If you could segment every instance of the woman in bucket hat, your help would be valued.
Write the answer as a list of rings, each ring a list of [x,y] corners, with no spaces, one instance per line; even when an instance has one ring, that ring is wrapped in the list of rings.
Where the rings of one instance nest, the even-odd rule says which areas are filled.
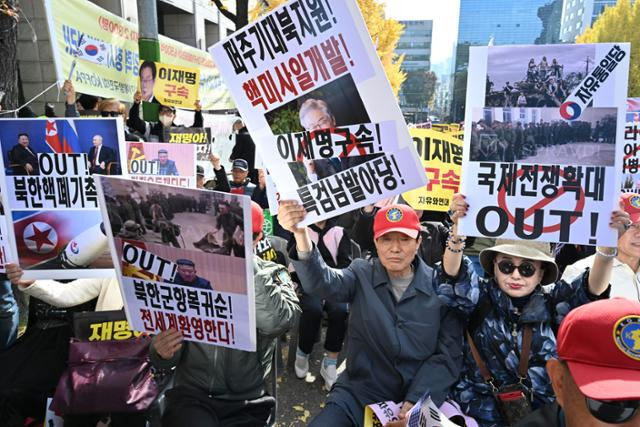
[[[476,282],[475,277],[469,282],[446,293],[467,294],[478,303],[474,307],[467,307],[467,332],[464,365],[459,381],[452,389],[451,398],[461,405],[463,411],[474,418],[483,426],[499,426],[513,424],[529,411],[556,399],[545,369],[546,360],[557,357],[555,331],[563,318],[571,309],[597,299],[608,298],[612,262],[616,252],[614,248],[599,248],[592,268],[570,282],[559,280],[557,266],[552,256],[549,243],[534,241],[517,241],[497,239],[495,246],[483,250],[478,257],[488,277]],[[454,195],[449,213],[453,222],[443,261],[443,270],[452,278],[465,273],[468,263],[461,263],[464,238],[457,233],[458,219],[466,215],[468,206],[463,195]],[[631,221],[625,211],[613,211],[610,226],[622,233]]]

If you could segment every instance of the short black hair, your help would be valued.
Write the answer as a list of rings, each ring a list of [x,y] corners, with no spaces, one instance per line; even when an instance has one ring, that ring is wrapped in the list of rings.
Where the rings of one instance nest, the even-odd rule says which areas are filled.
[[[85,94],[81,94],[78,98],[76,102],[80,103],[84,110],[92,110],[95,108],[99,101],[99,99],[95,96]]]
[[[144,68],[148,68],[151,70],[153,79],[155,80],[157,72],[156,66],[155,62],[147,60],[145,60],[140,67],[139,71],[139,75],[141,75],[142,71]]]
[[[177,265],[183,265],[188,266],[195,267],[195,263],[192,261],[188,259],[178,259],[176,262]]]
[[[25,137],[29,138],[29,135],[26,133],[23,132],[18,134],[18,139],[23,136],[27,136]]]

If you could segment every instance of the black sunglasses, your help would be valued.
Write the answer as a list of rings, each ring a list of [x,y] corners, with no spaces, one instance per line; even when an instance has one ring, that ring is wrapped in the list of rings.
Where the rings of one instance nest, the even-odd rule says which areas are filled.
[[[587,406],[590,412],[594,417],[603,422],[613,424],[620,424],[628,421],[636,415],[640,406],[640,400],[626,400],[620,401],[598,400],[587,397],[585,397]]]
[[[536,273],[536,267],[532,264],[528,262],[523,262],[519,265],[516,266],[514,263],[508,260],[501,260],[498,264],[498,269],[504,274],[511,274],[517,268],[520,275],[526,278],[531,277]]]
[[[102,117],[118,117],[122,114],[120,112],[112,111],[102,111],[101,114]]]

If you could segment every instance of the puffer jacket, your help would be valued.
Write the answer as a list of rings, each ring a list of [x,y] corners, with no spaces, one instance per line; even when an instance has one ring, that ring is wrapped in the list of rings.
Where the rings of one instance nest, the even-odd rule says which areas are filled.
[[[532,324],[532,341],[528,367],[528,375],[524,385],[533,391],[532,408],[536,409],[556,399],[546,369],[547,359],[557,357],[555,331],[568,311],[599,298],[608,298],[609,290],[597,297],[588,292],[588,270],[570,283],[561,280],[553,284],[536,288],[521,311],[514,306],[510,297],[500,290],[493,278],[476,280],[460,285],[454,290],[450,282],[441,284],[438,290],[439,294],[469,295],[466,301],[477,300],[476,306],[457,306],[470,316],[475,307],[490,306],[486,315],[471,333],[473,340],[498,387],[518,383],[518,369],[524,328],[525,324]],[[459,380],[452,390],[450,397],[459,403],[464,413],[475,418],[481,426],[502,426],[507,424],[500,416],[490,387],[484,380],[471,354],[468,342],[465,342],[464,366]]]
[[[168,369],[176,366],[175,386],[183,386],[202,391],[217,399],[238,400],[252,400],[266,395],[265,380],[272,369],[272,361],[276,338],[292,326],[295,312],[299,311],[298,302],[290,277],[283,266],[253,256],[257,337],[256,353],[192,342],[184,342],[180,350],[169,360],[162,359],[155,350],[152,343],[150,353],[152,365],[160,369]]]

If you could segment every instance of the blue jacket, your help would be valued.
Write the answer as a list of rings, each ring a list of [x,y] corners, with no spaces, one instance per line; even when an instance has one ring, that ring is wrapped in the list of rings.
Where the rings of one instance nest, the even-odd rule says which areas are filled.
[[[521,311],[514,307],[510,297],[500,290],[494,279],[482,279],[478,281],[475,273],[471,282],[462,284],[456,283],[457,289],[445,283],[440,287],[439,292],[449,294],[468,295],[467,301],[476,301],[477,305],[490,304],[490,310],[472,333],[473,340],[498,387],[518,383],[518,370],[524,325],[532,324],[533,332],[527,379],[524,384],[533,391],[533,409],[554,401],[555,397],[550,380],[546,372],[546,360],[557,356],[555,332],[561,321],[573,308],[600,298],[608,298],[608,290],[600,296],[591,295],[588,290],[588,271],[570,283],[560,280],[554,284],[536,288]],[[464,413],[475,418],[481,426],[501,426],[506,424],[499,415],[490,386],[483,379],[471,354],[468,343],[465,343],[464,365],[460,379],[452,390],[452,399],[459,403]],[[469,314],[476,308],[472,305],[464,307],[463,311]]]
[[[330,301],[351,303],[348,332],[347,369],[340,375],[327,400],[337,404],[350,416],[354,425],[363,426],[364,405],[387,400],[416,402],[428,389],[435,404],[441,404],[458,378],[462,362],[462,324],[459,313],[446,307],[440,300],[434,288],[439,283],[447,279],[417,258],[413,261],[415,276],[400,301],[396,302],[387,273],[377,258],[370,260],[356,259],[346,269],[328,268],[315,245],[308,260],[300,261],[295,247],[290,253],[291,260],[303,286],[305,292]],[[461,280],[470,281],[469,277],[461,274]]]

